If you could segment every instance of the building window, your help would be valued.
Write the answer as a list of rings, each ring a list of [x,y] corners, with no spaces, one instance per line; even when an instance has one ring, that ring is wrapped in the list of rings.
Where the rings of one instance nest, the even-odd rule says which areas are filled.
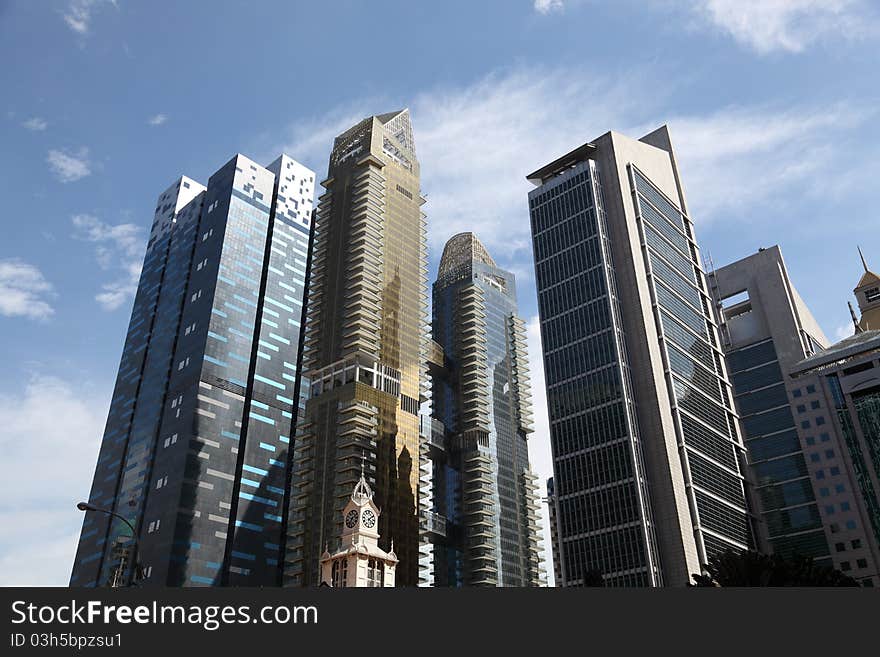
[[[792,392],[793,397],[798,398],[800,398],[802,395],[802,391],[799,389],[794,389]]]
[[[806,390],[808,394],[812,394],[816,392],[816,390],[815,385],[811,384],[806,386]]]
[[[827,442],[831,439],[828,433],[821,433],[820,438],[821,442]]]
[[[833,449],[830,449],[825,451],[825,457],[828,459],[833,459],[835,454]]]
[[[802,404],[800,404],[796,406],[796,409],[798,413],[802,413],[806,412],[806,406]]]
[[[810,458],[811,462],[819,462],[820,460],[820,455],[817,453],[812,453],[811,455],[810,453]]]
[[[840,474],[840,472],[839,467],[830,467],[830,475],[832,476],[836,476]]]
[[[851,541],[852,549],[859,549],[862,547],[861,540],[862,539],[854,539]]]
[[[810,436],[806,437],[806,444],[809,445],[814,445],[815,443],[815,439],[813,436]]]
[[[829,496],[830,492],[828,488],[826,487],[822,487],[824,488],[820,488],[820,496],[825,497]]]
[[[812,401],[810,405],[813,410],[821,408],[820,407],[820,402],[815,400],[813,401]]]
[[[861,569],[867,568],[867,560],[865,559],[858,559],[857,562],[857,566],[860,570]]]
[[[849,530],[855,530],[857,525],[855,521],[853,520],[848,520],[846,523],[846,528]]]
[[[810,427],[810,423],[809,420],[805,420],[801,422],[801,428],[803,429],[807,429]]]
[[[851,566],[849,561],[844,561],[840,563],[840,570],[846,572],[851,570]]]
[[[816,425],[819,426],[824,425],[825,423],[825,418],[820,416],[816,418]]]
[[[847,501],[845,501],[840,504],[841,511],[849,511],[850,509],[850,503]]]
[[[846,550],[845,543],[841,542],[839,542],[835,544],[835,550],[838,552],[842,552]]]

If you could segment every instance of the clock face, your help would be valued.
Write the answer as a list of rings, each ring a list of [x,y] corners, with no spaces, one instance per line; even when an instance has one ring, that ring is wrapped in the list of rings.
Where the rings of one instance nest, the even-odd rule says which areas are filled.
[[[357,523],[359,514],[357,510],[353,509],[346,515],[345,521],[345,525],[349,528],[353,528]]]
[[[365,527],[369,528],[373,528],[376,523],[376,515],[370,510],[368,509],[363,511],[363,523]]]

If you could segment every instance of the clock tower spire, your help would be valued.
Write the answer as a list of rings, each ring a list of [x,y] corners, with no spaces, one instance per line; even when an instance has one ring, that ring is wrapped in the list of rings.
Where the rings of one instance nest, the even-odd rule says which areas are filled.
[[[390,552],[386,552],[379,547],[378,519],[381,512],[373,501],[373,492],[366,480],[362,471],[359,481],[355,484],[350,500],[342,511],[343,519],[343,527],[339,549],[332,554],[326,549],[320,560],[322,584],[337,587],[393,587],[395,583],[395,573],[398,559],[392,548]]]

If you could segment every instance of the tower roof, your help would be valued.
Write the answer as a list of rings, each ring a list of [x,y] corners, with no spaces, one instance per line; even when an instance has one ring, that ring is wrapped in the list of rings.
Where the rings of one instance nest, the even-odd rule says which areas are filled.
[[[372,500],[373,496],[373,493],[362,472],[359,480],[356,484],[351,496],[352,501],[359,506],[362,506]]]
[[[498,267],[486,248],[473,232],[463,232],[454,236],[447,241],[441,259],[438,272],[438,277],[442,277],[454,271],[463,265],[469,264],[473,262],[479,262],[494,267]]]
[[[855,289],[857,290],[866,286],[880,283],[880,276],[870,270],[860,247],[858,249],[862,265],[863,265],[864,272]]]

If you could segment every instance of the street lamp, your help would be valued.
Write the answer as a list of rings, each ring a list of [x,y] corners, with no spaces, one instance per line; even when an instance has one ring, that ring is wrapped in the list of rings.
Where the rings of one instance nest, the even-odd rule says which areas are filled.
[[[95,506],[86,502],[79,502],[76,506],[78,510],[85,512],[92,511],[102,513],[117,518],[125,523],[131,531],[131,537],[134,544],[134,548],[132,558],[134,565],[132,576],[129,582],[129,586],[133,585],[135,581],[139,576],[141,571],[141,567],[138,560],[139,544],[136,531],[133,525],[123,516],[113,511]],[[117,581],[115,577],[111,582]]]

